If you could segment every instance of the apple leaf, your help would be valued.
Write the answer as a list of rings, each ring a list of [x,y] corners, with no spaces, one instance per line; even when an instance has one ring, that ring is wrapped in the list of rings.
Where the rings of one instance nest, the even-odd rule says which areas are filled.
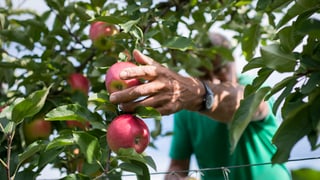
[[[271,87],[263,87],[256,92],[249,95],[242,100],[240,102],[240,106],[238,110],[237,110],[231,123],[229,129],[231,148],[231,152],[233,152],[242,134],[246,128],[249,123],[251,122],[253,114],[255,113],[259,105],[269,91]]]
[[[75,142],[75,143],[79,145],[80,149],[81,152],[84,153],[85,156],[88,163],[93,163],[100,155],[101,154],[99,150],[100,150],[100,145],[98,140],[96,137],[89,134],[85,132],[74,132],[73,135]]]
[[[41,144],[41,140],[37,141],[36,141],[29,145],[24,152],[18,155],[19,161],[19,163],[23,163],[23,161],[24,161],[31,157],[35,154],[44,149],[45,147],[45,146],[42,142]]]
[[[248,71],[252,69],[263,67],[265,66],[261,57],[257,57],[255,58],[254,58],[251,60],[243,67],[242,72],[242,73]]]
[[[99,150],[100,149],[100,145],[98,140],[95,136],[91,135],[87,132],[78,131],[74,131],[72,132],[68,130],[62,132],[62,134],[58,137],[54,139],[47,145],[46,150],[50,150],[54,148],[57,148],[72,145],[78,145],[80,149],[80,150],[84,155],[85,156],[88,163],[93,163],[101,154]]]
[[[140,175],[141,174],[137,174],[137,180],[150,180],[150,173],[148,168],[147,165],[141,162],[137,161],[132,161],[132,164],[134,164],[138,166],[142,169],[143,173]]]
[[[107,92],[99,92],[101,93],[96,93],[90,96],[88,100],[88,101],[95,102],[105,103],[109,102],[109,96]],[[104,60],[105,62],[105,59]]]
[[[142,118],[154,118],[156,120],[161,120],[162,118],[161,114],[154,108],[152,107],[148,107],[140,106],[135,109],[135,113]]]
[[[74,12],[78,15],[81,20],[86,21],[92,18],[91,17],[91,16],[86,13],[86,9],[82,7],[77,5],[76,3],[74,6]]]
[[[38,163],[39,168],[44,168],[48,163],[53,162],[56,158],[57,160],[57,156],[62,153],[64,149],[60,147],[56,148],[54,148],[49,150],[43,151],[40,153],[40,157]],[[63,145],[62,147],[64,147]]]
[[[266,67],[270,68],[282,73],[283,72],[293,72],[296,65],[296,61],[293,55],[291,54],[285,53],[282,49],[279,44],[273,44],[271,45],[265,46],[261,48],[261,52],[262,62]]]
[[[123,32],[128,33],[131,29],[137,25],[140,20],[141,19],[136,19],[138,20],[132,20],[124,22],[126,23],[120,24],[119,24],[123,30]]]
[[[18,124],[18,123],[22,122],[24,118],[31,117],[38,113],[41,110],[45,103],[47,96],[49,93],[51,86],[49,88],[42,90],[40,90],[36,91],[28,96],[28,97],[17,104],[15,105],[12,111],[12,121]]]
[[[272,163],[281,163],[286,162],[289,158],[292,147],[304,136],[309,133],[312,129],[312,123],[310,122],[310,118],[307,113],[308,111],[307,105],[302,107],[303,108],[299,107],[299,110],[293,113],[295,115],[291,115],[282,122],[276,133],[273,138],[272,142],[276,145],[277,149],[277,150],[273,157],[272,158]]]
[[[75,174],[69,174],[61,179],[66,180],[79,180],[77,179],[82,180],[89,180],[93,179],[83,174],[79,173]]]
[[[166,47],[172,49],[178,49],[182,51],[193,49],[194,49],[195,45],[193,41],[190,39],[185,37],[179,36],[175,36],[175,37],[168,39],[169,40],[163,43],[163,47]]]
[[[93,113],[86,108],[78,104],[70,104],[68,105],[63,105],[56,108],[47,113],[46,116],[45,120],[54,121],[77,120],[82,121],[88,120],[89,121],[94,121],[96,117]]]
[[[251,59],[253,56],[256,48],[259,42],[260,28],[261,27],[257,24],[251,24],[253,25],[246,30],[245,29],[241,42],[242,40],[242,49],[244,54],[246,58],[247,59]]]
[[[307,179],[311,180],[314,179],[314,180],[319,178],[320,176],[320,171],[318,170],[306,168],[299,168],[301,169],[296,169],[291,171],[292,175],[292,179],[297,180],[303,180]]]
[[[135,164],[124,162],[122,163],[118,166],[118,167],[125,171],[132,172],[138,175],[143,175],[143,169],[141,169],[141,167]]]
[[[57,147],[62,147],[66,146],[73,145],[75,144],[74,140],[70,133],[68,134],[69,135],[63,134],[49,142],[49,143],[46,148],[46,151]],[[66,132],[65,130],[64,132]]]
[[[156,171],[157,171],[157,169],[156,164],[151,156],[144,156],[144,158],[146,162],[146,164],[147,164]]]
[[[101,16],[96,18],[95,17],[94,21],[102,21],[112,24],[120,24],[126,22],[127,22],[128,19],[124,17],[118,16]]]

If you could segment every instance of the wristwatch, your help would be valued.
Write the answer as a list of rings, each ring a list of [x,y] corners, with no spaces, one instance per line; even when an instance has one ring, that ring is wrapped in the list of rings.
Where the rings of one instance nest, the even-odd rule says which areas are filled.
[[[201,110],[202,111],[206,111],[212,109],[214,101],[214,94],[207,84],[203,81],[202,82],[203,86],[204,84],[205,90],[205,95],[203,99],[203,106]]]

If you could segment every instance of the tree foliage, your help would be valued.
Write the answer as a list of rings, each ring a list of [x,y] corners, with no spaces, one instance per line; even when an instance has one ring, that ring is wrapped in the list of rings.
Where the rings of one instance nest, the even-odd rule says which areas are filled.
[[[233,60],[231,51],[207,47],[208,42],[207,33],[213,25],[218,24],[221,29],[232,31],[237,44],[242,50],[244,56],[248,62],[243,71],[258,69],[258,74],[252,85],[245,87],[245,97],[230,126],[231,145],[234,148],[247,125],[257,102],[271,98],[274,94],[281,93],[275,102],[274,111],[280,110],[283,122],[272,140],[278,149],[272,160],[276,163],[287,161],[294,144],[303,137],[307,135],[312,149],[319,148],[318,140],[320,129],[320,90],[320,22],[319,18],[320,0],[259,0],[255,1],[241,0],[214,0],[210,1],[190,0],[174,0],[162,1],[140,0],[115,1],[97,0],[85,1],[45,0],[46,10],[41,14],[32,9],[20,8],[11,1],[6,0],[4,7],[0,7],[0,42],[1,46],[0,75],[0,102],[3,109],[0,115],[1,126],[0,156],[1,160],[0,173],[1,179],[12,177],[19,178],[36,178],[47,164],[51,164],[70,178],[90,179],[104,175],[119,180],[123,171],[135,172],[140,179],[149,179],[148,166],[157,169],[151,156],[136,153],[130,149],[123,150],[118,154],[114,154],[109,151],[105,138],[107,126],[119,112],[117,106],[110,103],[104,84],[104,75],[108,67],[117,62],[132,58],[130,54],[134,48],[141,50],[146,54],[175,71],[184,70],[192,76],[202,75],[198,68],[202,66],[212,69],[210,61],[218,51],[225,59]],[[54,129],[49,141],[41,140],[30,143],[26,142],[22,129],[23,124],[40,115],[45,116],[47,121],[53,122]],[[107,38],[104,49],[94,47],[88,36],[88,29],[93,21],[103,21],[115,25],[121,32]],[[89,96],[73,90],[67,82],[68,75],[75,72],[82,73],[90,80],[91,86]],[[145,118],[155,118],[156,125],[152,131],[153,141],[162,134],[160,116],[154,109],[146,107],[138,110],[137,114]],[[273,87],[260,88],[273,72],[293,74],[279,82]],[[89,121],[92,127],[85,129],[74,129],[66,127],[65,120]]]

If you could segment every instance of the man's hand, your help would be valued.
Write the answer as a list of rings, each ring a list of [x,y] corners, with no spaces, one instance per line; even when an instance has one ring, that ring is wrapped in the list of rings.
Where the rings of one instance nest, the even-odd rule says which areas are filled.
[[[185,77],[163,66],[149,57],[144,55],[139,50],[134,50],[133,55],[136,61],[141,65],[137,67],[129,68],[124,69],[120,74],[120,78],[124,79],[137,78],[146,80],[146,83],[120,91],[111,94],[110,101],[115,104],[120,104],[122,111],[131,112],[138,106],[150,106],[158,110],[163,115],[168,115],[176,112],[182,109],[197,110],[202,106],[202,98],[205,92],[205,91],[200,81],[194,78],[189,77]]]

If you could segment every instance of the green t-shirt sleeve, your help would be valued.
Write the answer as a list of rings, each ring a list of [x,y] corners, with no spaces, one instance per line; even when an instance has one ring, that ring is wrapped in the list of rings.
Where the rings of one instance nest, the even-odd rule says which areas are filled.
[[[171,159],[181,160],[190,158],[191,155],[193,151],[192,149],[191,136],[190,138],[189,128],[187,125],[186,121],[189,121],[188,116],[186,116],[187,112],[183,110],[183,111],[175,113],[174,116],[173,135],[171,143],[170,154]]]

